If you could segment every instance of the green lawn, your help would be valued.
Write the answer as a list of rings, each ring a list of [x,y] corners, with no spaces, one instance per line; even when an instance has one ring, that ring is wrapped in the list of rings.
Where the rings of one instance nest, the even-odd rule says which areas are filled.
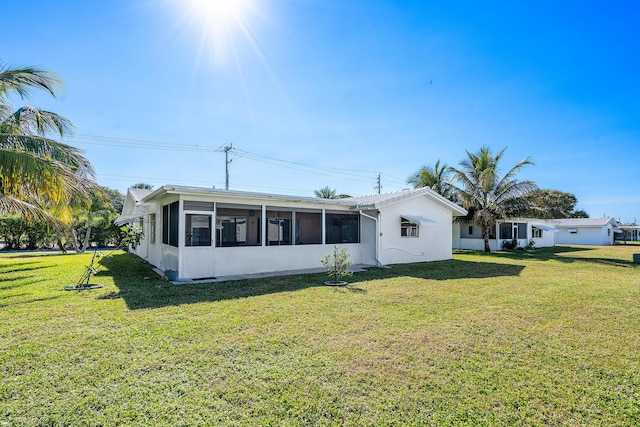
[[[141,259],[122,253],[107,259],[94,282],[106,285],[94,291],[62,291],[80,276],[91,255],[9,254],[0,255],[0,425],[247,425],[385,426],[390,425],[531,425],[640,425],[640,268],[631,263],[637,245],[609,247],[562,247],[525,254],[458,252],[451,261],[396,266],[355,274],[348,288],[323,287],[324,275],[308,275],[201,285],[172,285],[158,278]]]

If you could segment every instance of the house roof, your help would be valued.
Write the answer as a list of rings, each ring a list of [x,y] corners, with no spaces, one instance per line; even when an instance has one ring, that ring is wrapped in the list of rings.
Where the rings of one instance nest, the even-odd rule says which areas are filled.
[[[556,227],[602,227],[610,224],[616,227],[617,223],[614,218],[608,217],[603,218],[570,218],[558,219],[550,220],[556,222]]]
[[[268,200],[284,202],[295,202],[319,204],[345,209],[374,209],[410,198],[424,196],[445,207],[452,211],[454,216],[466,215],[466,210],[436,193],[432,189],[425,188],[389,193],[341,199],[324,199],[316,197],[294,196],[277,194],[249,192],[185,186],[175,186],[165,185],[153,191],[144,189],[129,189],[121,217],[117,222],[125,222],[130,219],[139,217],[140,212],[136,212],[139,207],[159,197],[169,194],[200,196],[214,196],[229,197],[240,200]]]
[[[343,200],[354,202],[359,209],[378,208],[414,197],[425,196],[434,201],[451,210],[457,216],[463,216],[467,214],[466,210],[435,192],[428,187],[419,188],[388,193],[370,195],[348,198]]]
[[[136,188],[129,188],[127,193],[131,194],[131,195],[135,202],[138,202],[148,195],[152,193],[153,191],[148,189]]]
[[[296,196],[268,193],[263,193],[229,190],[210,188],[195,187],[172,185],[165,185],[152,192],[149,193],[143,197],[142,201],[145,202],[166,194],[194,195],[205,196],[222,196],[243,199],[267,199],[291,202],[307,202],[325,204],[337,206],[355,207],[353,202],[349,202],[348,199],[325,199],[316,197],[302,196]]]

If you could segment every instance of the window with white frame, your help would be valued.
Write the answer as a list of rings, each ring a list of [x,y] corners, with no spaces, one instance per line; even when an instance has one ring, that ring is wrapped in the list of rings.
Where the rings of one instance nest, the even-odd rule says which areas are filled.
[[[543,230],[536,227],[532,227],[532,238],[542,238],[543,236]]]
[[[212,225],[212,216],[205,214],[185,214],[185,246],[211,246],[212,240],[212,235],[211,231]]]
[[[218,203],[218,208],[216,212],[216,247],[246,246],[261,246],[261,210],[260,206],[241,206],[239,205],[227,206]]]
[[[293,214],[292,211],[282,210],[278,210],[267,208],[267,245],[271,246],[288,245],[292,245],[292,218]]]
[[[401,217],[401,225],[400,229],[401,233],[401,237],[419,237],[419,224],[403,217]]]

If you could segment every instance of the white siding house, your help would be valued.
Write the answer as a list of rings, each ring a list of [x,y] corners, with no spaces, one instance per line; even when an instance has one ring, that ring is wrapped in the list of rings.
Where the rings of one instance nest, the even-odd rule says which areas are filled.
[[[604,218],[582,218],[556,219],[558,231],[556,240],[558,244],[600,245],[598,246],[612,245],[614,242],[615,232],[621,232],[615,219],[609,217]]]
[[[143,225],[143,238],[134,252],[162,270],[178,271],[179,279],[205,279],[225,276],[307,269],[321,267],[320,259],[336,245],[347,249],[354,264],[374,265],[450,259],[452,254],[451,227],[453,217],[466,214],[465,210],[427,188],[364,197],[332,200],[325,199],[176,186],[164,186],[154,191],[129,189],[121,217],[115,223]]]
[[[532,239],[535,247],[555,247],[557,230],[553,220],[548,220],[525,218],[517,218],[497,221],[491,228],[489,234],[489,247],[493,251],[502,249],[505,241],[517,240],[519,247],[526,247]],[[461,222],[454,224],[453,236],[454,248],[461,249],[480,250],[484,250],[484,242],[480,226],[473,223]]]

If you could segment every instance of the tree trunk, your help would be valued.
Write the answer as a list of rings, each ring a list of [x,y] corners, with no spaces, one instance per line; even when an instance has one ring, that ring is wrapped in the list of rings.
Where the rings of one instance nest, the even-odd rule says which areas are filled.
[[[76,253],[80,253],[84,252],[84,249],[79,247],[77,236],[75,229],[71,228],[71,232],[72,242],[74,249]]]
[[[90,224],[87,228],[84,239],[83,246],[83,250],[85,250],[89,247],[89,243],[91,232],[91,228]]]
[[[486,224],[482,224],[481,228],[484,242],[484,252],[486,253],[490,253],[491,251],[489,241],[489,228]]]
[[[68,253],[67,252],[67,251],[64,244],[63,245],[62,240],[60,236],[58,236],[57,240],[57,244],[60,252],[64,254]]]

